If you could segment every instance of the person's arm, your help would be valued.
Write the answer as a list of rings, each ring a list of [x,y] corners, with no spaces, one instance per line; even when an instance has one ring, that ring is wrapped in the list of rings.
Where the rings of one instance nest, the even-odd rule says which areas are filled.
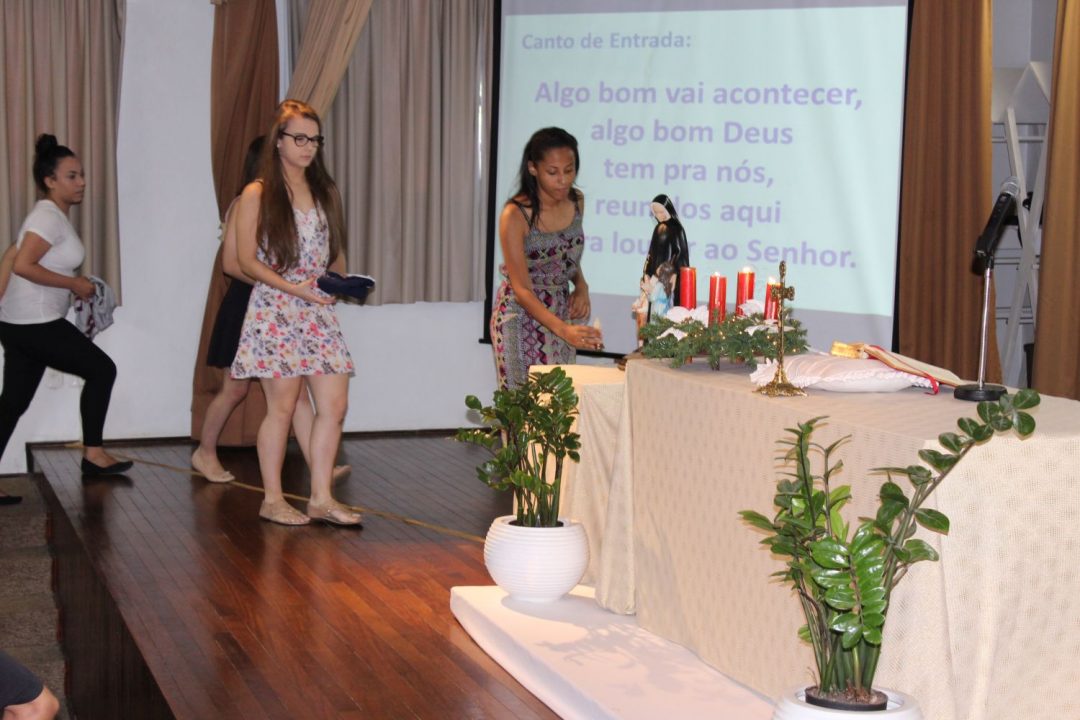
[[[17,252],[17,246],[11,244],[0,259],[0,297],[2,297],[6,291],[13,269],[15,256]]]
[[[588,286],[579,261],[576,273],[571,279],[575,288],[570,296],[570,315],[572,319],[588,318],[591,312],[591,304]],[[585,204],[583,195],[579,190],[578,211],[583,217]]]
[[[80,276],[70,277],[54,272],[40,265],[41,258],[51,249],[52,245],[36,233],[26,232],[14,258],[13,272],[23,278],[38,285],[67,289],[83,299],[91,298],[94,293],[94,285],[88,278]]]
[[[222,269],[224,273],[233,278],[249,283],[254,283],[253,279],[245,274],[240,267],[238,256],[236,224],[236,208],[237,200],[234,200],[227,211],[225,218],[225,225],[222,240]]]
[[[256,237],[262,187],[260,183],[251,183],[245,188],[238,201],[235,209],[236,221],[237,260],[242,273],[255,281],[260,282],[282,292],[288,293],[309,302],[320,304],[334,304],[335,300],[329,297],[316,294],[313,285],[316,278],[312,277],[300,283],[291,283],[257,258],[257,241]]]
[[[509,281],[516,301],[527,313],[555,334],[573,346],[585,349],[597,348],[603,343],[600,331],[588,326],[574,325],[559,318],[535,295],[528,273],[524,250],[525,238],[528,232],[528,226],[522,214],[514,204],[508,202],[500,217],[500,242]]]
[[[343,251],[338,253],[338,254],[334,261],[329,265],[328,270],[339,274],[340,275],[346,275],[346,259]]]

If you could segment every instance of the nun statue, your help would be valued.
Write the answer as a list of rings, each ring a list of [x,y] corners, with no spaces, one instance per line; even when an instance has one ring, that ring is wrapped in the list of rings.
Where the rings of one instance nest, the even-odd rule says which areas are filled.
[[[650,207],[657,224],[654,228],[641,280],[642,296],[635,308],[640,318],[644,315],[642,322],[648,322],[655,315],[661,317],[672,304],[672,298],[679,298],[679,268],[690,266],[689,250],[685,232],[679,220],[673,203],[667,195],[661,193],[653,199]],[[658,288],[662,288],[666,297],[661,299],[655,296]]]

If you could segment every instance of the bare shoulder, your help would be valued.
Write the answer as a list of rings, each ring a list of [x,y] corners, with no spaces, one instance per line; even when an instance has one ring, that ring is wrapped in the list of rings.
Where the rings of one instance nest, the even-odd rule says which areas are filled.
[[[530,209],[519,202],[517,197],[505,204],[500,216],[500,224],[507,229],[519,229],[523,232],[527,230],[528,222],[527,218],[530,214]]]
[[[261,181],[254,181],[246,186],[235,201],[241,206],[249,206],[252,204],[256,204],[260,201],[263,187]]]

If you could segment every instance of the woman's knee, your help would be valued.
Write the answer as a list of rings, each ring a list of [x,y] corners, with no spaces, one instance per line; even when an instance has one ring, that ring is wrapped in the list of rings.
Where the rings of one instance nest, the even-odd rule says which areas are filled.
[[[348,399],[345,394],[340,397],[336,397],[324,400],[316,410],[317,416],[321,416],[325,419],[335,422],[342,425],[348,409]]]
[[[26,704],[8,708],[12,713],[13,720],[52,720],[58,712],[60,707],[59,702],[53,693],[48,688],[44,688],[37,698]]]
[[[11,387],[5,386],[0,394],[0,416],[17,418],[24,414],[29,407],[34,397],[34,393],[27,393],[23,387]]]
[[[248,380],[239,380],[231,379],[226,381],[222,388],[222,393],[230,402],[237,403],[244,399],[248,392]]]
[[[109,356],[102,352],[99,356],[95,358],[84,380],[88,383],[93,383],[100,386],[111,388],[115,381],[117,376],[117,367],[115,363]]]

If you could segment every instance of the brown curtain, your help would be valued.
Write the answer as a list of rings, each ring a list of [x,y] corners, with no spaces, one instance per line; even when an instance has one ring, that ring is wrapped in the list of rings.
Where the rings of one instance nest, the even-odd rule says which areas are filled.
[[[348,224],[347,256],[351,270],[375,275],[379,284],[368,303],[461,302],[482,299],[487,199],[487,169],[475,140],[488,137],[489,112],[480,113],[481,89],[490,86],[493,0],[378,0],[373,6],[327,120],[328,162],[342,191]]]
[[[898,323],[901,353],[952,370],[964,378],[975,379],[978,368],[982,295],[982,277],[971,270],[974,245],[993,202],[991,171],[990,109],[992,78],[992,13],[990,0],[950,0],[946,2],[915,2],[913,12],[906,96],[900,234]],[[987,356],[987,379],[1000,378],[1000,363],[991,319]]]
[[[300,46],[287,96],[307,102],[323,117],[334,98],[353,52],[354,45],[367,20],[373,0],[311,0],[308,4]]]
[[[1077,321],[1077,310],[1080,306],[1080,163],[1080,0],[1058,0],[1054,57],[1046,199],[1039,276],[1039,296],[1033,371],[1033,386],[1043,393],[1080,399],[1080,325]]]
[[[37,199],[31,172],[35,139],[39,133],[52,133],[80,157],[88,180],[84,203],[72,209],[71,219],[87,250],[83,273],[101,276],[119,294],[121,289],[116,164],[116,141],[125,0],[3,0],[0,4],[0,55],[4,68],[0,99],[0,221],[4,235],[0,245],[0,252],[13,242],[27,212]]]
[[[233,0],[227,3],[216,3],[211,70],[211,149],[215,188],[219,211],[223,215],[240,188],[243,160],[250,141],[267,130],[272,120],[278,94],[277,24],[274,0]],[[201,429],[206,407],[220,389],[225,371],[205,365],[206,352],[216,315],[229,283],[221,268],[220,247],[212,271],[194,372],[191,422],[191,436],[196,439]],[[265,414],[265,401],[258,383],[252,383],[248,396],[231,415],[219,439],[221,445],[254,445],[258,426]]]

